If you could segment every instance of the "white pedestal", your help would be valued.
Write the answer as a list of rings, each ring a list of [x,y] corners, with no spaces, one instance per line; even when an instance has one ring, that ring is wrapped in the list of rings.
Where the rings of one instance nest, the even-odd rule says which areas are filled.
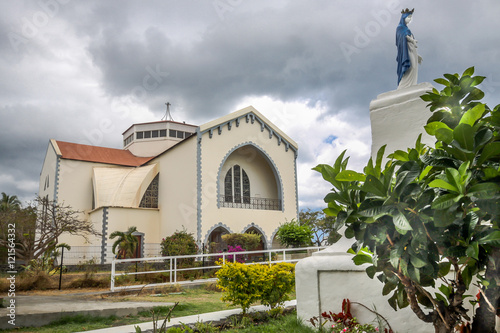
[[[309,325],[309,319],[322,313],[331,311],[335,313],[341,312],[341,308],[343,299],[348,299],[352,302],[357,302],[377,311],[388,320],[393,330],[398,333],[411,332],[434,332],[432,324],[427,324],[418,319],[409,307],[395,312],[386,301],[391,296],[382,296],[382,289],[383,285],[376,277],[370,280],[365,271],[367,265],[357,266],[352,262],[352,255],[335,251],[334,245],[322,251],[315,253],[311,257],[300,260],[296,266],[296,284],[297,316]],[[377,325],[376,316],[358,304],[351,304],[351,312],[361,323]]]
[[[433,86],[429,83],[425,82],[417,85],[402,89],[388,92],[378,95],[376,99],[371,101],[370,106],[370,115],[372,135],[372,143],[371,156],[375,159],[378,149],[382,146],[386,144],[385,156],[397,150],[401,150],[405,151],[410,147],[414,147],[415,142],[421,132],[422,134],[422,142],[433,147],[435,140],[426,133],[423,127],[432,114],[426,106],[428,103],[420,99],[420,96],[433,89]]]

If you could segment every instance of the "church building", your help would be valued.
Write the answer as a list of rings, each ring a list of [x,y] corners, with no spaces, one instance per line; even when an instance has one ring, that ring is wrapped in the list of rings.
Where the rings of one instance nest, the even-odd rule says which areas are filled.
[[[161,240],[177,231],[185,230],[194,235],[199,245],[220,250],[222,234],[253,232],[261,235],[261,248],[267,249],[277,245],[275,235],[280,224],[298,217],[296,160],[298,151],[297,144],[253,107],[248,107],[199,126],[167,120],[133,125],[123,133],[123,149],[106,148],[54,140],[50,140],[41,173],[39,195],[82,212],[81,218],[92,222],[103,236],[93,238],[88,243],[80,236],[64,235],[58,240],[80,249],[86,259],[93,258],[102,263],[109,263],[112,258],[110,234],[115,231],[125,231],[131,226],[137,226],[136,237],[141,241],[136,257],[158,255]]]

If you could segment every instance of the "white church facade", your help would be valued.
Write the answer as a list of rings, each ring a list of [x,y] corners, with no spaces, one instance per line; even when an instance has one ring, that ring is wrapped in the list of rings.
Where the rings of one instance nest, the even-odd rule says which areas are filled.
[[[41,173],[39,195],[71,207],[81,212],[81,218],[92,222],[102,236],[92,238],[90,242],[79,236],[64,235],[58,240],[83,249],[98,249],[97,262],[108,263],[113,256],[109,249],[113,242],[108,236],[115,231],[125,231],[131,226],[136,226],[140,244],[137,256],[145,256],[144,249],[148,244],[158,245],[163,238],[181,230],[192,233],[200,246],[221,243],[221,234],[252,232],[261,234],[262,248],[272,248],[279,225],[298,217],[297,180],[296,160],[298,151],[297,144],[253,107],[248,107],[199,126],[171,121],[161,121],[133,125],[123,133],[123,149],[107,148],[50,140]]]

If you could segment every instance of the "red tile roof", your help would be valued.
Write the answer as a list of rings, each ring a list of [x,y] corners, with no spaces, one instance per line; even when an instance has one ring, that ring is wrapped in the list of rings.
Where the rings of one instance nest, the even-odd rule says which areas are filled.
[[[150,157],[139,157],[134,155],[128,150],[109,148],[72,143],[60,141],[56,141],[63,158],[66,159],[102,163],[129,166],[139,166],[154,158],[154,156]]]

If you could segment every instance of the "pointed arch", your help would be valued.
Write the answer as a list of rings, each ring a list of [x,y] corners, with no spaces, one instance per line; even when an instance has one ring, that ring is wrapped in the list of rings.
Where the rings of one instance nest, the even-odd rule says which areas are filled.
[[[245,142],[233,147],[228,151],[220,163],[217,175],[218,183],[217,187],[218,203],[218,208],[224,207],[258,209],[277,210],[284,211],[284,207],[283,184],[281,176],[275,162],[263,148],[252,142]],[[275,193],[273,198],[264,197],[254,194],[252,188],[254,188],[255,182],[248,174],[248,170],[244,170],[240,175],[240,184],[243,179],[243,185],[239,190],[241,198],[238,198],[234,185],[235,175],[235,166],[238,166],[237,170],[241,170],[241,164],[236,161],[231,165],[227,165],[228,160],[238,149],[252,148],[252,151],[242,160],[255,158],[258,155],[250,156],[252,154],[258,154],[259,158],[264,161],[272,175],[271,177],[276,186],[274,190]],[[234,180],[231,187],[233,192],[229,192],[230,179]],[[225,203],[234,203],[234,205],[228,205]]]

